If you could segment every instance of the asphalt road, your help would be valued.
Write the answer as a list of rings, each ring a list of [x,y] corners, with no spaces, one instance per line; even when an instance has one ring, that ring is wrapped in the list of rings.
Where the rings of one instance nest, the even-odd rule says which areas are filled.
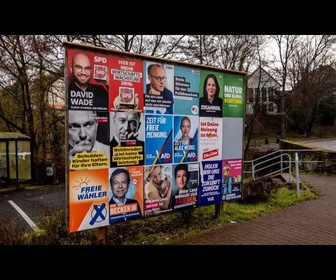
[[[37,229],[39,221],[48,210],[53,208],[66,210],[66,199],[64,186],[40,186],[42,187],[35,188],[27,187],[26,189],[14,190],[10,192],[0,192],[0,219],[7,219],[5,218],[15,219],[18,227],[23,229],[28,232]]]

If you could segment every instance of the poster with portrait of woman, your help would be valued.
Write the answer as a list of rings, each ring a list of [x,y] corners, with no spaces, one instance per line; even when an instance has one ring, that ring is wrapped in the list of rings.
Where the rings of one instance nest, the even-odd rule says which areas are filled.
[[[224,115],[222,113],[223,103],[223,91],[222,87],[223,81],[223,74],[219,73],[202,70],[200,73],[199,106],[199,116],[208,117],[216,117],[220,118]]]
[[[197,207],[198,200],[199,164],[197,163],[180,163],[176,164],[173,164],[173,187],[172,202],[173,210],[178,210],[182,208],[188,208]]]
[[[191,162],[197,162],[198,158],[198,126],[199,120],[198,116],[180,116],[174,115],[174,158],[173,156],[174,163]]]

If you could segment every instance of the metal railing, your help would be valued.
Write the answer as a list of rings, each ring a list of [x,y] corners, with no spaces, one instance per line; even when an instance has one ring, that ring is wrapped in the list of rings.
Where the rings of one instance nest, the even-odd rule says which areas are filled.
[[[294,161],[292,161],[296,153],[299,154],[311,152],[316,153],[323,151],[322,149],[289,149],[287,150],[278,150],[257,158],[253,160],[248,161],[244,161],[244,174],[250,174],[253,180],[262,177],[279,175],[282,173],[289,173],[289,179],[291,183],[292,164],[294,164]],[[298,159],[299,165],[301,165],[301,169],[304,169],[303,164],[307,163],[311,165],[324,165],[324,160],[307,160],[300,158],[302,160]]]

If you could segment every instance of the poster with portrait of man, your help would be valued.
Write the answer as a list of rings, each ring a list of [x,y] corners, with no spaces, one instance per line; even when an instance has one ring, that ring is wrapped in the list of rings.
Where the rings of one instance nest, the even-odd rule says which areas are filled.
[[[67,98],[68,110],[85,110],[104,111],[108,111],[109,92],[108,85],[108,56],[106,55],[74,49],[69,49],[66,54],[67,56],[67,64],[68,84],[67,88],[68,92]]]

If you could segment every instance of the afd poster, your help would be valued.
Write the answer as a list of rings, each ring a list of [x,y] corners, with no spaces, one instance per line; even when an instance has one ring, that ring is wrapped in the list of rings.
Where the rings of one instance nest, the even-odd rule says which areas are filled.
[[[110,69],[109,74],[109,110],[113,112],[114,111],[125,111],[142,112],[143,110],[144,99],[143,88],[143,61],[136,59],[124,57],[117,57],[111,56],[109,60],[109,65]]]
[[[106,55],[74,49],[69,49],[67,52],[68,94],[67,99],[68,110],[85,110],[104,111],[108,111],[109,94],[108,83],[108,56]]]
[[[242,171],[243,173],[242,164],[242,159],[232,159],[228,160],[223,160],[222,165],[222,201],[226,200],[227,201],[239,199],[242,197]]]
[[[198,157],[199,161],[214,160],[221,160],[222,156],[223,142],[222,143],[223,128],[222,124],[223,120],[222,118],[200,117],[199,120],[199,150]]]
[[[218,72],[212,72],[204,70],[200,70],[199,98],[199,116],[208,117],[216,117],[221,118],[223,115],[223,91],[222,87],[223,81],[223,74]]]
[[[120,222],[142,217],[144,215],[143,202],[143,166],[128,166],[126,167],[121,167],[111,168],[109,172],[109,209],[110,223]]]
[[[110,152],[110,148],[108,140],[109,130],[109,116],[108,112],[98,112],[86,110],[69,110],[68,125],[68,131],[69,167],[70,170],[97,169],[108,168],[110,164],[109,160]]]
[[[224,100],[223,113],[224,117],[244,117],[245,103],[245,77],[241,75],[224,73],[223,76],[223,84]]]
[[[145,95],[144,99],[145,113],[156,114],[173,114],[173,105],[174,97],[173,93],[174,87],[174,66],[172,65],[164,64],[153,62],[146,61],[144,64],[144,72],[146,78],[144,84],[144,91]]]
[[[153,165],[144,167],[144,192],[145,214],[146,217],[153,216],[172,211],[171,199],[172,193],[172,164],[157,164]]]
[[[173,142],[174,148],[174,163],[191,162],[198,162],[198,125],[199,120],[198,116],[180,116],[174,115],[174,144]]]
[[[183,208],[189,208],[198,206],[198,194],[199,172],[199,163],[180,163],[178,164],[173,164],[173,174],[174,176],[173,185],[172,202],[173,210],[177,210]]]
[[[69,171],[69,231],[73,232],[85,230],[109,225],[109,216],[108,207],[109,203],[108,194],[108,169],[102,169],[98,170],[89,170]]]
[[[199,83],[200,71],[196,69],[186,68],[188,67],[174,66],[174,104],[173,106],[174,110],[174,114],[179,115],[188,115],[199,116]]]
[[[172,145],[173,133],[173,116],[169,115],[162,115],[146,114],[145,117],[145,165],[161,164],[167,164],[173,162],[173,149]]]
[[[222,184],[222,161],[201,161],[200,164],[200,175],[199,198],[199,206],[203,206],[213,204],[220,203],[222,200],[221,194]]]

